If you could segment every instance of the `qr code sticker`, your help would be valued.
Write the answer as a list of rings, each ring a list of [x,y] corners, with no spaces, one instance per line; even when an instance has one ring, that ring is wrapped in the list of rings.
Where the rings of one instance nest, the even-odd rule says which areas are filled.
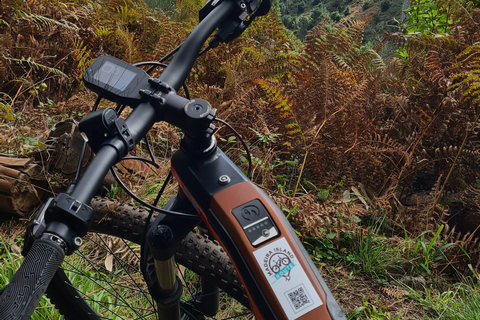
[[[299,311],[311,305],[313,303],[312,302],[303,285],[301,285],[287,292],[286,295],[288,297],[291,304],[295,311]]]

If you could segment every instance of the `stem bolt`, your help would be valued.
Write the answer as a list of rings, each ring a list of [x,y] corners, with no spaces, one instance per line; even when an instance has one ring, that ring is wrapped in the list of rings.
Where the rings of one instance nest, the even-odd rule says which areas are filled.
[[[219,177],[218,182],[219,184],[224,185],[225,185],[231,182],[231,178],[227,175],[223,175]]]
[[[83,243],[82,238],[79,237],[75,237],[74,240],[74,244],[78,247],[80,247],[82,244]]]

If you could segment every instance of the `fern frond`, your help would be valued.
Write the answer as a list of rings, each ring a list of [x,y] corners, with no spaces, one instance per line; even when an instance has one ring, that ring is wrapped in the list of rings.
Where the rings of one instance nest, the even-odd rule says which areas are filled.
[[[68,75],[57,69],[36,62],[30,57],[26,58],[22,57],[21,59],[10,57],[3,56],[8,60],[14,62],[16,62],[20,64],[27,65],[31,68],[38,70],[39,70],[59,76],[65,79],[69,79]]]
[[[94,25],[93,27],[97,36],[105,38],[109,36],[113,33],[113,29],[111,27],[105,26],[100,26]]]
[[[372,49],[362,52],[362,45],[364,29],[369,19],[364,20],[358,20],[346,21],[341,25],[333,28],[327,32],[325,25],[320,24],[315,27],[308,33],[304,48],[305,51],[308,56],[315,56],[321,53],[332,56],[334,61],[337,66],[345,70],[349,70],[364,73],[376,72],[385,68],[385,63],[379,54]],[[380,44],[375,50],[380,50],[383,44]]]
[[[134,43],[135,39],[134,35],[130,33],[127,27],[122,26],[118,26],[116,30],[116,34],[124,45],[125,54],[124,58],[127,62],[132,63],[134,62],[136,52],[136,48]]]
[[[292,109],[293,104],[288,97],[282,94],[279,88],[266,81],[261,79],[258,79],[254,81],[263,91],[266,95],[267,101],[274,103],[274,107],[282,111],[281,118],[289,118],[292,122],[287,123],[285,126],[286,129],[293,129],[286,132],[292,136],[297,135],[300,137],[304,145],[306,145],[305,137],[295,114]]]
[[[131,24],[137,22],[137,21],[139,17],[137,16],[138,14],[136,10],[134,9],[129,8],[126,6],[120,6],[115,8],[115,10],[117,14],[115,15],[118,20],[117,21],[121,24]]]
[[[470,103],[476,106],[480,104],[480,44],[467,47],[458,57],[459,61],[456,63],[457,73],[452,76],[453,85],[448,88],[450,90],[456,89],[461,87],[465,87],[462,94],[461,102]]]
[[[28,21],[33,23],[39,27],[40,28],[49,31],[55,27],[56,26],[67,29],[71,30],[75,30],[75,28],[74,27],[51,18],[36,14],[26,12],[22,12],[19,19]]]
[[[472,104],[476,104],[478,102],[478,98],[480,95],[480,83],[476,83],[476,84],[471,85],[468,89],[464,94],[461,101],[464,102],[472,101]]]
[[[74,53],[78,62],[77,66],[80,70],[80,74],[84,74],[83,73],[86,69],[93,61],[93,60],[90,56],[91,52],[91,49],[87,49],[87,46],[84,45],[83,41],[74,38],[73,41],[74,45],[76,49]]]
[[[377,51],[374,50],[369,48],[368,53],[371,63],[371,65],[374,70],[383,70],[386,68],[386,64],[384,60]]]
[[[176,0],[176,11],[177,15],[176,18],[178,22],[179,22],[190,31],[195,27],[198,22],[197,15],[198,12],[203,5],[203,0]]]

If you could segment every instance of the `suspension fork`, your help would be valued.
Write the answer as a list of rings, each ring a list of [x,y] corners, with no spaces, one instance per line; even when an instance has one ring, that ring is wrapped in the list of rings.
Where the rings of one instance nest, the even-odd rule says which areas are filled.
[[[218,310],[219,304],[219,288],[202,278],[201,282],[202,296],[192,296],[188,302],[182,306],[186,311],[186,316],[181,317],[180,302],[183,290],[182,282],[176,275],[177,271],[175,261],[176,247],[185,236],[198,224],[201,220],[170,215],[159,214],[148,230],[142,252],[142,270],[151,294],[157,305],[158,318],[164,320],[189,319],[189,315],[195,316],[202,315],[214,316]],[[178,194],[170,199],[163,209],[187,213],[195,213],[196,211],[180,188]]]

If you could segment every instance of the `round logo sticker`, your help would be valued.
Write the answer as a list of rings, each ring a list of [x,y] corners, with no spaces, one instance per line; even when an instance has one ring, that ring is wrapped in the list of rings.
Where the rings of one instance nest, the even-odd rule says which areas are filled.
[[[294,256],[290,251],[278,247],[267,252],[264,258],[264,266],[265,270],[270,276],[274,276],[277,281],[283,277],[287,282],[291,280],[290,273],[291,269],[295,266],[292,260]]]

